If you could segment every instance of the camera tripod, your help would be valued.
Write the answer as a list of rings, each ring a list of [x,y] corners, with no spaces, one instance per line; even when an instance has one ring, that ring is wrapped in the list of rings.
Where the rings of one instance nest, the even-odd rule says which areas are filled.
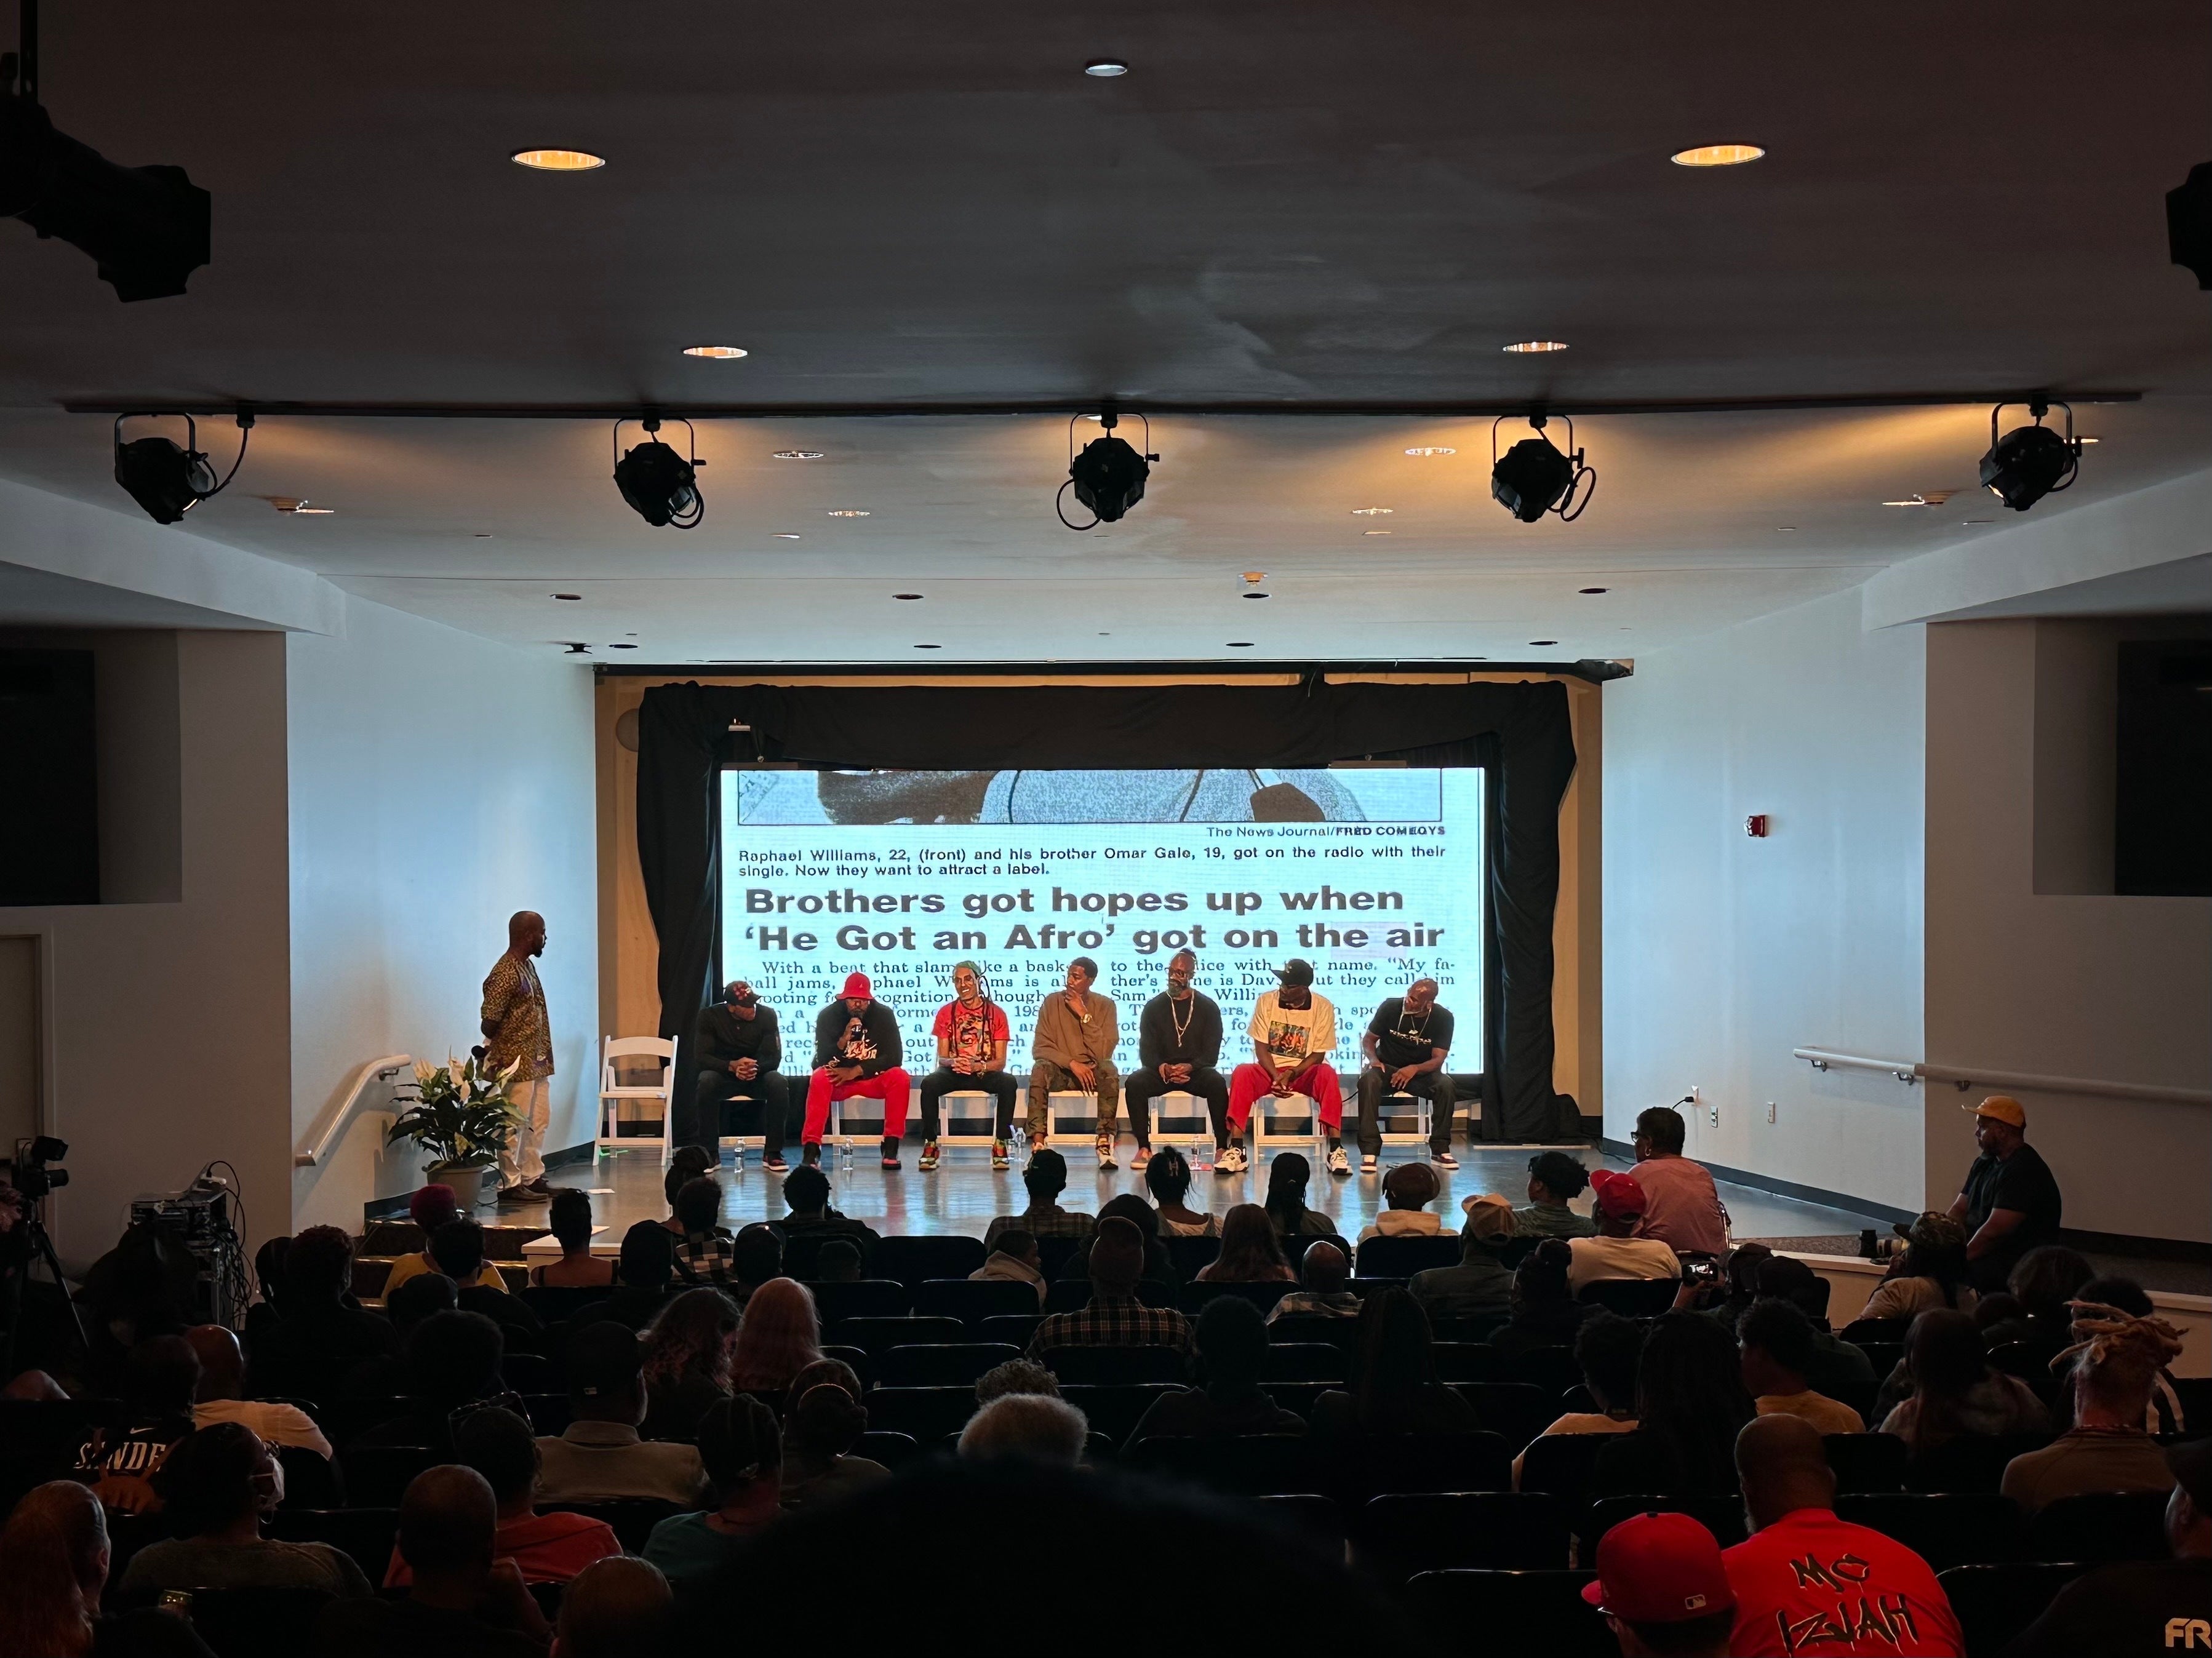
[[[69,1294],[67,1284],[50,1236],[27,1197],[21,1222],[30,1246],[13,1299],[15,1303],[0,1351],[0,1377],[16,1374],[18,1348],[24,1324],[33,1310],[27,1294],[33,1267],[43,1260],[70,1320],[81,1356],[90,1352],[80,1309]]]

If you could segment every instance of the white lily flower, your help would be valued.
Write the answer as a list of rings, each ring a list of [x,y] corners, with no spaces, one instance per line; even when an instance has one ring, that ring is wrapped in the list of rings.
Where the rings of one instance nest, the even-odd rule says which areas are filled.
[[[466,1086],[465,1071],[463,1065],[459,1060],[449,1057],[447,1071],[454,1089],[459,1093],[465,1093]]]
[[[414,1062],[413,1070],[418,1086],[428,1083],[435,1072],[435,1068],[428,1060],[419,1060]]]

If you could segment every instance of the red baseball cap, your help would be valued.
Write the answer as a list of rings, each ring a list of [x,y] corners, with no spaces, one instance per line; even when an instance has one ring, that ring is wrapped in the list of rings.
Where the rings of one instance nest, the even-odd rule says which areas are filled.
[[[846,998],[857,997],[872,999],[872,991],[870,979],[866,974],[856,971],[850,974],[845,982],[841,995]]]
[[[1632,1175],[1615,1170],[1598,1169],[1591,1175],[1590,1182],[1596,1209],[1601,1214],[1615,1219],[1639,1218],[1646,1212],[1646,1193]]]
[[[1596,1552],[1597,1578],[1581,1590],[1585,1601],[1625,1621],[1640,1624],[1676,1624],[1732,1610],[1735,1605],[1717,1540],[1698,1520],[1680,1513],[1644,1513],[1613,1526],[1600,1540]]]

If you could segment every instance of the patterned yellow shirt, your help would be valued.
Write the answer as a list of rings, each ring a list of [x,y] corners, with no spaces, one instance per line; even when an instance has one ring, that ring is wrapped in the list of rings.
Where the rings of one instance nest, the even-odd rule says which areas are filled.
[[[515,1075],[517,1081],[538,1079],[554,1074],[549,1017],[542,985],[530,959],[508,953],[501,955],[484,982],[481,1020],[495,1026],[496,1034],[487,1043],[486,1065],[495,1074],[519,1057],[522,1062]]]

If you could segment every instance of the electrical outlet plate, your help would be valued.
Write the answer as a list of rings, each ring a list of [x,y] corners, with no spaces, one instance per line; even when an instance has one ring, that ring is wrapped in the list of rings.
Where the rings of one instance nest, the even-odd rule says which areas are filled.
[[[1719,1121],[1719,1112],[1717,1105],[1714,1104],[1709,1107],[1709,1125],[1717,1127]]]

